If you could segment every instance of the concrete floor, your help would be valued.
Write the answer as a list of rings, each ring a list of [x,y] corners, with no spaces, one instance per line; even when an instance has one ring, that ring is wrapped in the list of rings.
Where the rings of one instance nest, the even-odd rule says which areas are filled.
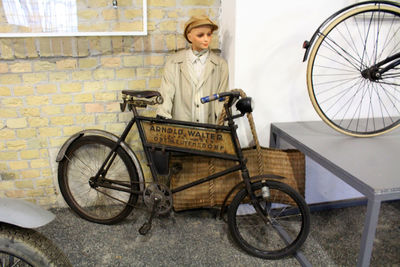
[[[174,213],[167,217],[156,218],[153,222],[153,228],[147,236],[138,235],[138,230],[148,216],[144,210],[136,210],[120,224],[108,226],[91,223],[77,217],[68,209],[58,209],[52,211],[58,216],[54,221],[39,230],[58,245],[69,258],[73,266],[247,266],[300,266],[296,259],[291,257],[275,261],[262,260],[248,255],[237,247],[229,236],[227,224],[220,220],[216,219],[210,210],[187,211],[178,213]],[[351,207],[321,211],[312,213],[312,221],[310,234],[301,250],[313,266],[355,266],[357,259],[366,210],[366,206]],[[371,266],[400,266],[400,201],[382,204],[371,262]]]

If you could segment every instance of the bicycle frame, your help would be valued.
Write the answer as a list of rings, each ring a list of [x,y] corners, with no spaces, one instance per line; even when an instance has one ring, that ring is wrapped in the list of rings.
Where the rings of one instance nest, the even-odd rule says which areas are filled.
[[[144,191],[138,191],[132,190],[128,184],[109,180],[105,178],[106,174],[112,163],[116,155],[116,151],[120,145],[126,138],[134,125],[136,124],[152,176],[154,182],[158,182],[158,174],[151,155],[151,150],[159,150],[167,152],[175,152],[184,153],[190,155],[197,155],[239,162],[234,166],[219,172],[208,176],[171,190],[172,194],[220,177],[233,172],[241,170],[244,183],[250,192],[251,187],[249,174],[236,132],[237,127],[233,120],[245,114],[241,114],[233,116],[230,110],[232,99],[224,105],[226,111],[226,121],[228,121],[228,126],[221,126],[217,125],[173,120],[143,116],[139,115],[136,106],[132,104],[128,104],[128,108],[133,112],[133,117],[129,122],[113,148],[95,176],[90,180],[94,185],[141,195]],[[178,143],[178,135],[183,135],[190,138]],[[105,181],[109,183],[103,183],[98,181]]]

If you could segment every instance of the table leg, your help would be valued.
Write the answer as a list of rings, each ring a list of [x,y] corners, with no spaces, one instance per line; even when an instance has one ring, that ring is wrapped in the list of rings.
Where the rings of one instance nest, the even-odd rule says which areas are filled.
[[[368,199],[367,210],[364,227],[362,235],[360,250],[359,257],[358,256],[357,266],[363,267],[365,266],[369,266],[370,261],[372,252],[373,244],[374,239],[378,220],[378,216],[380,211],[381,201],[374,198],[376,197],[372,197],[372,199]]]

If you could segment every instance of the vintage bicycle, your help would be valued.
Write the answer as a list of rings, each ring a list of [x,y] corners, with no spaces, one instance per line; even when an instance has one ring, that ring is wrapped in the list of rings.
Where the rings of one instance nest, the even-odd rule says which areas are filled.
[[[92,222],[104,224],[114,224],[124,219],[138,204],[139,196],[151,212],[148,219],[139,230],[139,234],[145,234],[150,230],[153,217],[158,214],[168,214],[172,208],[172,194],[176,193],[230,173],[239,171],[243,181],[235,187],[239,190],[229,205],[227,217],[230,232],[235,242],[244,250],[254,256],[269,259],[277,259],[294,253],[305,241],[308,235],[310,226],[310,216],[309,209],[302,196],[291,187],[279,181],[279,176],[267,174],[250,177],[236,132],[237,127],[234,120],[252,112],[252,101],[250,97],[241,97],[241,92],[236,90],[202,98],[202,103],[225,99],[224,107],[227,125],[216,125],[173,120],[139,115],[137,108],[143,108],[163,102],[160,92],[124,90],[121,112],[127,108],[133,113],[133,117],[129,122],[120,137],[101,130],[84,130],[70,137],[60,150],[57,157],[58,165],[58,179],[61,193],[71,209],[81,217]],[[168,165],[163,160],[169,152],[190,155],[198,155],[235,162],[233,166],[171,190],[160,178]],[[149,182],[144,181],[141,163],[125,140],[134,125],[136,125],[153,180]],[[240,113],[234,115],[231,110],[234,103]],[[225,210],[224,204],[220,210]]]
[[[315,109],[324,122],[339,132],[352,136],[365,137],[380,135],[394,129],[400,125],[400,3],[388,1],[364,1],[346,7],[333,14],[320,25],[309,41],[305,41],[303,46],[306,50],[303,61],[308,59],[307,74],[307,83],[310,99]]]

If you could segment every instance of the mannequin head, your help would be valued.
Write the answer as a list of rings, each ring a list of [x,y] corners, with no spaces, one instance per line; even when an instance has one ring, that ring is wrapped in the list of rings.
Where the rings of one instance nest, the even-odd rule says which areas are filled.
[[[192,17],[186,22],[184,30],[184,36],[187,41],[192,44],[192,50],[200,51],[204,49],[208,49],[210,43],[212,39],[212,33],[219,27],[214,23],[205,15],[197,16]]]

